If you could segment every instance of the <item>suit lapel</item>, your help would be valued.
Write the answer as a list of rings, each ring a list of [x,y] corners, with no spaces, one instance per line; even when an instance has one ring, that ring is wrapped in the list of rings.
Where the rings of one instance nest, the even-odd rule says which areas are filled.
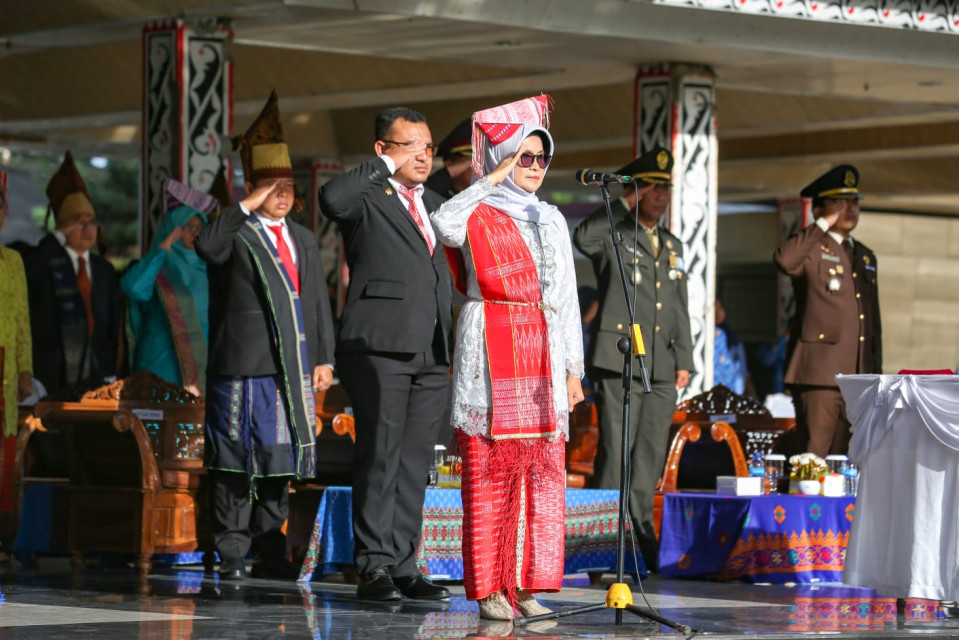
[[[301,294],[304,289],[303,285],[306,273],[308,272],[307,258],[308,254],[307,247],[301,233],[290,224],[288,224],[291,236],[295,244],[298,258],[297,263],[297,268],[300,285]]]
[[[90,257],[90,265],[92,277],[91,282],[91,302],[94,318],[95,328],[100,315],[97,311],[108,307],[107,292],[107,278],[109,278],[109,271],[99,262],[100,258],[94,256],[91,252]]]
[[[409,211],[400,199],[402,197],[391,184],[387,183],[390,194],[383,192],[383,197],[391,202],[385,209],[402,218],[403,221],[399,223],[399,227],[406,230],[406,234],[413,234],[411,241],[421,246],[423,251],[428,255],[428,249],[422,233]],[[424,217],[424,222],[429,224],[428,212],[419,211],[420,215]],[[424,194],[424,206],[428,206],[426,200],[425,191]]]

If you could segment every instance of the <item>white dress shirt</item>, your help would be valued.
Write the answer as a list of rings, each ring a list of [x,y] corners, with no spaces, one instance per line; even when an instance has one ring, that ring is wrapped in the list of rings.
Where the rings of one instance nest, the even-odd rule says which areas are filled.
[[[423,223],[423,227],[430,238],[432,246],[436,247],[438,243],[429,217],[431,212],[425,205],[422,198],[424,188],[422,184],[417,187],[413,187],[416,191],[414,198],[421,219]],[[399,192],[401,188],[406,189],[402,185],[392,178],[388,178],[388,182],[396,190],[399,200],[406,210],[409,211],[409,200]],[[395,163],[391,157],[385,154],[378,157],[384,160],[391,174],[395,173],[396,169]]]
[[[845,248],[847,246],[854,246],[851,235],[844,238],[839,234],[829,230],[830,228],[824,218],[821,217],[816,219],[815,223],[825,232],[838,243],[841,247]]]
[[[294,263],[298,268],[298,255],[296,245],[290,233],[285,219],[278,221],[268,218],[258,212],[252,213],[257,217],[260,223],[266,227],[274,227],[277,225],[282,225],[282,234],[292,257]],[[268,229],[266,234],[274,248],[276,248],[276,234]],[[251,213],[241,202],[240,205],[242,211],[247,215]]]
[[[92,269],[90,263],[90,255],[89,250],[80,254],[75,251],[66,244],[66,238],[64,234],[56,230],[53,233],[54,235],[66,251],[71,261],[74,273],[77,274],[79,270],[79,265],[78,258],[82,257],[85,261],[85,269],[89,280],[92,285]]]

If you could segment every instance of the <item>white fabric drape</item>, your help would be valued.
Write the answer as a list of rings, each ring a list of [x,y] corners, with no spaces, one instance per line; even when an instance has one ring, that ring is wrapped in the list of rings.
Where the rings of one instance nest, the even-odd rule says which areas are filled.
[[[845,400],[853,434],[850,444],[850,458],[861,466],[861,474],[854,518],[844,565],[844,582],[876,589],[882,596],[959,600],[959,376],[867,375],[841,375],[836,378]]]

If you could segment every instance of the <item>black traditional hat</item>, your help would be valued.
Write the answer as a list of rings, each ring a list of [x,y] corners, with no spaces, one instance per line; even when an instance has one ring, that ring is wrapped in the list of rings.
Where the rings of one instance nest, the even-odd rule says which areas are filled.
[[[635,180],[653,184],[672,185],[671,176],[674,160],[672,154],[666,149],[657,147],[648,151],[618,170],[617,174],[630,176]]]
[[[804,198],[813,198],[814,206],[818,206],[824,198],[843,199],[862,199],[859,190],[859,172],[853,165],[840,165],[830,170],[801,190],[800,196]]]

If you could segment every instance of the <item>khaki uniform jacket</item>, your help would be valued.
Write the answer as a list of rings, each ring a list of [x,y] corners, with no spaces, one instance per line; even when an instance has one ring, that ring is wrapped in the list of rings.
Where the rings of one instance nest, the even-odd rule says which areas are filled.
[[[855,241],[852,260],[844,248],[817,225],[812,225],[791,237],[773,254],[780,271],[792,279],[796,302],[796,312],[792,321],[784,382],[788,384],[836,387],[835,374],[882,373],[881,326],[877,282],[877,263],[875,254],[860,242]]]
[[[692,348],[683,247],[680,239],[660,227],[660,255],[655,259],[648,238],[641,225],[636,230],[634,217],[618,200],[612,204],[613,217],[623,238],[622,245],[623,258],[634,304],[635,321],[640,324],[646,352],[646,359],[652,382],[675,382],[676,370],[693,370]],[[622,372],[623,359],[616,347],[617,340],[628,333],[626,306],[605,207],[601,207],[578,226],[574,233],[574,246],[591,259],[598,281],[599,311],[591,327],[591,337],[586,357],[587,367]],[[633,364],[633,377],[640,377],[639,367]]]

